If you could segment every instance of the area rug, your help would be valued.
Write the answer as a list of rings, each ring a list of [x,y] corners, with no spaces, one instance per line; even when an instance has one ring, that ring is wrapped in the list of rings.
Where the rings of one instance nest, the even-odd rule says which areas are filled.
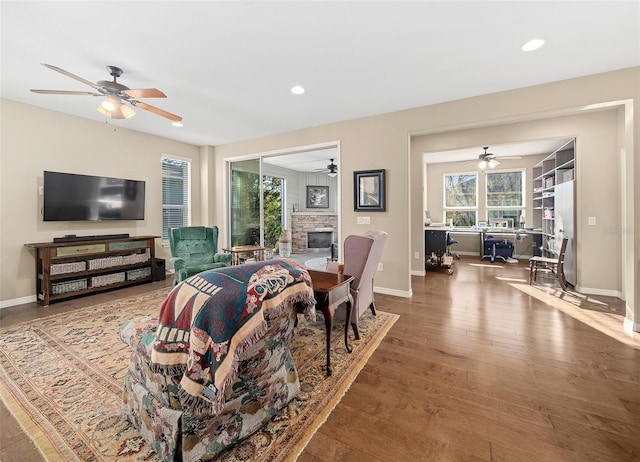
[[[156,314],[169,289],[163,289],[146,294],[102,304],[21,324],[0,330],[0,397],[48,461],[157,461],[156,455],[120,413],[123,381],[131,350],[118,339],[117,333],[124,322],[130,318]],[[264,428],[219,457],[218,461],[284,461],[295,460],[350,386],[363,366],[397,319],[397,315],[378,311],[375,317],[368,312],[362,316],[360,325],[361,341],[351,340],[353,354],[346,353],[340,332],[344,327],[343,322],[336,321],[332,338],[332,377],[325,375],[324,321],[319,313],[317,323],[308,323],[301,315],[292,347],[301,382],[301,393]]]

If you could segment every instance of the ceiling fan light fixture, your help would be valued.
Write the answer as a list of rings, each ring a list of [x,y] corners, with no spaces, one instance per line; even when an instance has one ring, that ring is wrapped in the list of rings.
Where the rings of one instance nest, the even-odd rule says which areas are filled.
[[[487,168],[488,163],[485,159],[479,161],[478,166],[479,168],[484,170],[485,169]]]
[[[132,117],[136,114],[134,110],[129,106],[123,103],[124,104],[121,104],[119,108],[122,115],[125,119],[128,119]]]
[[[488,162],[488,166],[491,168],[495,168],[498,164],[497,160],[491,159]]]
[[[101,106],[106,111],[110,112],[114,111],[117,105],[118,104],[114,98],[110,97],[102,101]]]
[[[98,106],[97,110],[106,117],[110,117],[112,111],[108,111],[104,108],[102,104],[99,106]]]
[[[336,177],[338,174],[337,172],[333,171],[331,173],[330,171],[327,175],[332,178]]]
[[[121,102],[117,102],[114,98],[110,97],[103,101],[99,107],[98,106],[98,111],[105,116],[114,119],[128,119],[134,116],[136,113],[131,107]]]

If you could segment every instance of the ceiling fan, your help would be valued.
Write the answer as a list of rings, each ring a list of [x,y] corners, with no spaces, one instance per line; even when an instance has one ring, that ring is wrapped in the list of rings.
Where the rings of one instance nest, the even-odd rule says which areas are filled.
[[[484,152],[478,156],[478,166],[480,169],[493,168],[500,164],[497,157],[492,153],[488,153],[489,146],[483,146]],[[498,158],[502,159],[521,159],[521,156],[504,156]]]
[[[330,164],[327,165],[326,168],[322,169],[316,169],[319,171],[323,172],[327,172],[328,176],[333,177],[337,176],[337,173],[338,167],[334,162],[334,158],[330,159]]]
[[[35,93],[45,94],[101,96],[105,97],[98,109],[103,115],[116,119],[123,119],[131,117],[136,114],[130,106],[136,107],[164,117],[175,122],[182,122],[181,117],[138,100],[137,98],[167,98],[164,93],[154,88],[140,89],[131,89],[115,80],[123,74],[123,69],[113,66],[106,66],[113,80],[101,80],[95,83],[73,74],[56,66],[43,63],[42,65],[52,70],[90,86],[97,91],[74,91],[30,89]]]

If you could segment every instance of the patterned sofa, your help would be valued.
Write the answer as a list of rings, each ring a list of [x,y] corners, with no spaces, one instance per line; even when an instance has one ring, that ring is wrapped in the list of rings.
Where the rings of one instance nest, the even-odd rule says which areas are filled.
[[[183,281],[170,292],[157,317],[150,316],[128,321],[120,330],[120,338],[133,348],[124,386],[123,412],[163,460],[208,460],[260,428],[299,392],[298,374],[289,349],[298,303],[306,307],[305,314],[312,320],[315,316],[315,302],[310,278],[306,270],[293,260],[280,259],[207,271]]]

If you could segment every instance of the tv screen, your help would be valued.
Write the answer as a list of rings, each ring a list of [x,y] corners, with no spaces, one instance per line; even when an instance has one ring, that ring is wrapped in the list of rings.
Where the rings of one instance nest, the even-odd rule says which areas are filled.
[[[145,204],[145,181],[44,171],[43,206],[43,221],[97,221],[120,220],[143,220]]]

